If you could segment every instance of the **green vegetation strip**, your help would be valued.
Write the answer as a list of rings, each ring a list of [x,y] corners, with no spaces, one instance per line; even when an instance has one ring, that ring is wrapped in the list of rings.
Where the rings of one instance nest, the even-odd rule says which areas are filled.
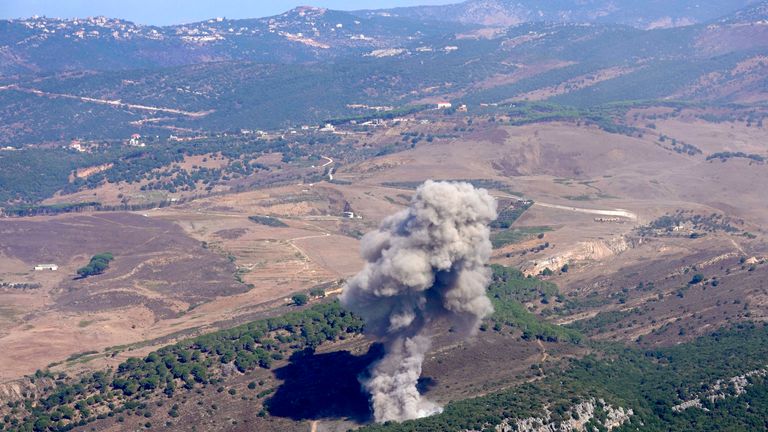
[[[77,270],[77,273],[80,278],[86,278],[90,276],[102,274],[109,266],[109,263],[114,260],[113,253],[105,252],[100,254],[94,255],[90,260],[89,264]]]
[[[343,309],[337,300],[269,319],[262,320],[201,336],[159,349],[143,358],[130,358],[118,366],[116,370],[108,369],[87,374],[77,378],[68,378],[63,374],[57,377],[47,371],[38,371],[34,379],[46,379],[49,387],[42,397],[12,404],[11,410],[0,424],[0,429],[63,431],[132,409],[150,398],[164,395],[172,398],[179,390],[190,390],[220,382],[228,364],[242,374],[260,368],[270,369],[274,361],[286,358],[295,352],[307,349],[313,350],[323,342],[341,340],[363,333],[363,323],[360,318]],[[524,307],[523,303],[539,301],[544,303],[561,298],[555,285],[522,275],[518,270],[493,265],[493,284],[487,289],[496,309],[495,314],[483,325],[486,330],[492,325],[494,331],[500,331],[506,326],[519,329],[523,337],[577,342],[581,339],[576,331],[541,321]],[[89,360],[98,353],[86,352],[69,357],[68,362]],[[302,304],[309,300],[306,295],[298,295],[293,297],[296,305]],[[311,296],[322,297],[323,292],[314,289]]]
[[[692,408],[679,412],[672,409],[677,403],[702,396],[714,383],[767,367],[764,360],[768,354],[768,325],[748,323],[714,333],[693,342],[658,350],[642,351],[618,345],[595,346],[603,353],[572,360],[564,371],[548,371],[547,377],[537,382],[522,385],[507,391],[448,404],[443,413],[432,417],[396,424],[373,425],[360,429],[360,432],[491,431],[503,421],[545,416],[545,406],[557,431],[563,421],[575,418],[568,410],[579,402],[602,398],[610,405],[633,410],[627,423],[613,430],[617,431],[680,432],[709,430],[750,431],[765,430],[768,425],[768,382],[764,376],[751,376],[744,393],[739,395],[728,385],[722,391],[722,398],[700,398],[704,409]],[[585,431],[605,431],[605,411],[596,410],[594,418],[587,422]]]
[[[490,320],[493,325],[494,330],[499,331],[505,326],[521,329],[524,339],[537,339],[551,342],[564,341],[575,343],[581,342],[582,336],[578,331],[549,323],[532,313],[525,307],[523,303],[539,302],[543,304],[547,304],[555,300],[562,302],[563,298],[554,284],[531,277],[525,277],[519,270],[498,265],[492,265],[493,278],[488,290],[488,294],[492,301],[495,311]]]
[[[427,105],[424,104],[420,105],[407,106],[390,110],[361,115],[338,118],[328,119],[324,122],[335,125],[339,125],[353,121],[361,123],[378,119],[393,119],[397,117],[401,117],[430,109],[433,105]]]
[[[119,365],[116,370],[107,369],[84,375],[77,379],[67,379],[65,375],[59,375],[51,389],[42,397],[9,404],[10,411],[0,422],[0,430],[39,431],[65,431],[77,426],[82,426],[101,418],[135,408],[145,400],[161,392],[171,398],[181,387],[188,390],[218,382],[223,365],[230,364],[242,373],[258,368],[270,368],[273,361],[282,359],[293,352],[309,348],[313,349],[323,342],[343,339],[362,332],[363,324],[359,318],[342,309],[338,301],[318,305],[307,310],[290,313],[280,317],[258,321],[227,330],[220,331],[181,342],[153,352],[143,358],[131,358]],[[54,379],[54,374],[38,370],[34,379]],[[87,352],[70,357],[67,361],[76,361],[95,353]]]
[[[33,148],[4,152],[0,158],[0,204],[8,215],[17,216],[70,212],[93,208],[107,211],[111,208],[92,202],[42,206],[35,204],[59,191],[67,194],[82,190],[92,189],[104,184],[123,182],[134,185],[144,193],[160,192],[167,194],[195,191],[210,194],[216,186],[238,178],[244,178],[260,172],[269,172],[271,168],[255,161],[261,156],[270,153],[281,153],[285,162],[310,157],[309,146],[331,145],[340,141],[336,135],[294,137],[295,143],[282,139],[269,140],[247,136],[234,135],[225,137],[205,137],[198,140],[181,142],[171,141],[150,143],[146,148],[134,148],[117,141],[96,143],[86,152],[64,149]],[[203,156],[203,163],[214,157],[219,158],[219,167],[197,166],[182,168],[181,163],[189,156]],[[104,169],[84,177],[72,176],[78,170],[104,165]],[[114,209],[135,210],[146,208],[147,203],[132,203]]]
[[[765,359],[768,354],[768,326],[743,324],[672,348],[648,350],[633,349],[618,345],[589,343],[593,354],[581,359],[570,359],[564,368],[533,365],[543,373],[542,379],[501,392],[449,404],[441,415],[397,424],[370,425],[363,431],[432,431],[491,430],[501,422],[545,414],[545,406],[556,424],[572,416],[569,409],[577,403],[594,399],[604,399],[608,404],[634,410],[629,422],[616,430],[672,431],[702,430],[763,430],[768,416],[768,389],[764,375],[751,376],[742,395],[725,388],[722,399],[701,399],[707,411],[696,408],[678,412],[671,408],[683,401],[705,394],[716,382],[766,367]],[[363,332],[363,322],[336,301],[183,341],[157,350],[142,358],[131,358],[114,369],[105,369],[73,378],[39,370],[32,379],[40,381],[43,395],[5,404],[0,430],[37,431],[64,431],[109,417],[147,410],[147,403],[157,397],[173,397],[178,393],[222,383],[224,370],[230,365],[243,374],[258,368],[271,368],[273,361],[280,360],[297,351],[316,348],[325,341],[341,340]],[[517,270],[496,265],[492,267],[493,279],[488,291],[496,311],[484,325],[484,331],[502,331],[505,326],[520,330],[524,338],[584,343],[583,337],[574,329],[546,323],[526,309],[525,304],[564,301],[554,284],[525,276]],[[586,424],[601,431],[606,412],[597,409],[595,417]],[[94,353],[81,353],[67,360],[76,362]],[[275,389],[264,389],[258,397],[265,398]]]
[[[503,231],[496,232],[491,235],[491,241],[494,248],[499,248],[507,245],[521,242],[540,235],[547,232],[552,231],[552,227],[542,226],[535,226],[531,227],[524,227],[508,229]]]
[[[268,216],[255,215],[253,216],[249,216],[249,220],[255,223],[268,226],[275,227],[285,227],[289,226],[279,219],[274,217]]]

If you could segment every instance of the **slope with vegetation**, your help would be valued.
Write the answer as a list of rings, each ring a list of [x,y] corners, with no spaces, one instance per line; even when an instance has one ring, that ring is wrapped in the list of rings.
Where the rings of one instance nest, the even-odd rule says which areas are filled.
[[[559,338],[583,345],[592,354],[558,363],[535,365],[541,378],[505,390],[448,404],[441,415],[397,424],[370,425],[361,430],[376,431],[486,430],[531,419],[556,426],[576,418],[579,407],[598,404],[587,423],[601,431],[607,424],[607,410],[619,407],[626,416],[617,430],[684,431],[704,425],[709,429],[752,430],[764,428],[768,405],[764,359],[768,352],[768,325],[745,323],[669,348],[641,349],[588,341],[574,331],[548,323],[526,310],[522,303],[561,301],[556,287],[550,283],[524,276],[515,269],[493,266],[493,282],[488,290],[497,312],[484,324],[485,331],[498,331],[507,324],[522,331],[524,337],[534,337],[547,341]],[[29,380],[38,384],[36,393],[28,393],[25,400],[8,403],[1,408],[0,430],[39,431],[61,431],[93,424],[98,427],[133,414],[150,418],[166,399],[187,398],[183,395],[222,392],[234,375],[247,377],[259,369],[269,369],[289,359],[300,361],[293,353],[310,352],[333,341],[355,340],[363,329],[363,322],[333,301],[316,305],[307,309],[186,340],[158,350],[140,358],[131,358],[116,367],[69,378],[65,373],[39,371]],[[283,415],[279,405],[269,405],[270,395],[279,388],[265,388],[253,381],[247,388],[261,391],[250,404],[264,407],[258,416]],[[168,412],[167,427],[184,420],[175,404]],[[74,357],[69,361],[85,361],[101,354],[93,352]],[[676,408],[683,402],[698,400],[687,409]],[[739,382],[738,387],[721,386],[721,382]]]
[[[142,358],[130,358],[115,369],[102,370],[75,377],[48,371],[40,371],[31,379],[44,384],[42,393],[30,396],[22,403],[13,403],[0,410],[6,416],[1,425],[12,430],[64,430],[114,416],[158,398],[171,398],[178,393],[209,388],[223,382],[233,373],[247,375],[257,369],[269,369],[300,351],[313,351],[325,343],[350,339],[363,333],[363,323],[360,318],[344,310],[337,301],[326,302],[322,302],[307,309],[186,340],[153,352]],[[575,331],[548,323],[527,310],[523,303],[539,299],[545,302],[558,297],[557,288],[552,284],[524,276],[517,270],[500,266],[493,266],[493,284],[487,289],[497,311],[483,326],[484,331],[500,331],[504,325],[517,329],[523,338],[535,338],[547,341],[563,340],[579,344],[581,337]],[[115,355],[122,349],[117,347],[103,353],[91,352],[72,357],[69,361],[86,361],[102,355]],[[307,295],[296,295],[292,301],[299,307],[310,300]]]
[[[455,28],[436,23],[397,24],[392,32],[407,40],[414,30],[422,34],[413,41],[376,56],[357,51],[312,63],[258,62],[242,61],[242,56],[228,56],[225,42],[206,47],[211,57],[226,61],[140,69],[124,69],[40,77],[19,76],[6,79],[7,86],[0,86],[0,132],[0,144],[15,146],[76,138],[126,137],[137,129],[148,134],[167,134],[169,130],[227,130],[282,127],[319,123],[331,118],[365,119],[376,112],[368,107],[403,107],[446,98],[474,106],[532,99],[585,108],[626,101],[670,98],[699,102],[752,102],[765,100],[763,59],[768,45],[760,8],[754,8],[733,17],[749,16],[750,24],[723,22],[646,30],[620,25],[528,22],[494,32],[494,37],[468,37]],[[98,42],[77,45],[79,49],[100,50]],[[162,114],[135,106],[154,107],[168,111]],[[108,105],[103,101],[119,101],[124,105]],[[745,28],[757,35],[747,38]]]
[[[725,388],[712,399],[701,399],[701,406],[679,411],[673,410],[679,403],[698,394],[719,380],[725,380],[765,368],[765,356],[768,352],[768,325],[747,323],[716,332],[692,342],[665,349],[644,351],[616,346],[595,346],[600,353],[573,361],[562,371],[553,370],[544,380],[520,386],[508,391],[449,404],[443,413],[432,417],[396,424],[373,425],[360,429],[367,432],[400,431],[430,431],[493,430],[498,425],[528,418],[547,419],[555,431],[572,416],[571,408],[584,401],[601,399],[616,407],[632,410],[627,422],[612,429],[619,431],[643,430],[649,431],[732,430],[765,430],[768,411],[768,381],[762,374],[753,374],[741,391]],[[603,411],[586,424],[594,430],[605,430],[609,420]]]
[[[630,0],[611,1],[607,0],[579,1],[571,1],[565,0],[542,2],[534,0],[467,0],[459,3],[441,6],[421,6],[397,8],[385,11],[399,17],[488,25],[511,25],[523,22],[539,20],[553,22],[609,23],[629,25],[641,28],[671,27],[709,21],[748,5],[750,0],[729,0],[717,2],[699,3],[684,1],[649,1],[640,3]],[[367,11],[368,15],[374,16],[382,12],[376,11]]]

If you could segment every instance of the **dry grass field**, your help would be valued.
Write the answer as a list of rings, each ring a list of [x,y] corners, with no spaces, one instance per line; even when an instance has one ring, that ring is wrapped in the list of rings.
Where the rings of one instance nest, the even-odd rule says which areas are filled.
[[[111,364],[179,338],[226,326],[287,307],[291,295],[321,285],[336,292],[343,280],[359,271],[358,236],[376,227],[382,218],[406,205],[416,184],[427,179],[464,179],[482,183],[507,204],[521,196],[536,203],[511,227],[525,234],[494,251],[494,262],[516,266],[533,275],[549,268],[566,301],[560,305],[529,305],[540,311],[557,308],[551,319],[563,323],[581,323],[596,338],[653,344],[669,343],[746,316],[761,320],[768,318],[768,299],[765,284],[768,214],[763,191],[768,187],[768,166],[739,159],[707,162],[706,152],[733,150],[765,153],[764,129],[731,127],[677,119],[656,122],[658,131],[706,149],[704,154],[689,156],[672,151],[658,142],[658,134],[645,133],[642,138],[607,133],[596,128],[566,123],[548,123],[518,127],[500,126],[479,117],[465,133],[421,143],[409,150],[340,166],[334,174],[339,183],[296,184],[199,199],[181,205],[134,213],[101,213],[0,220],[0,281],[38,283],[42,287],[28,290],[2,289],[0,315],[0,380],[8,381],[81,352],[99,352],[61,363],[54,369],[73,370]],[[639,235],[638,229],[681,209],[700,215],[721,214],[737,221],[738,233],[715,230],[699,237]],[[455,353],[426,362],[426,374],[440,378],[433,395],[457,394],[451,383]],[[75,270],[92,255],[109,250],[117,257],[105,275],[75,281]],[[719,287],[687,284],[693,272],[720,279]],[[522,369],[534,362],[538,352],[534,346],[520,350]],[[285,226],[267,226],[248,219],[253,215],[277,217]],[[51,261],[60,265],[59,272],[33,272],[33,265]],[[385,142],[400,132],[377,130],[370,142]],[[504,382],[503,377],[485,378],[465,394],[481,394],[484,381]],[[435,134],[451,132],[451,123],[439,123],[425,130]],[[480,361],[498,350],[489,339],[483,355],[470,361]],[[616,312],[609,323],[593,321],[600,312]],[[454,349],[449,341],[438,341],[437,352]],[[358,217],[351,219],[342,216],[350,208]],[[734,138],[730,145],[718,147],[718,141]]]

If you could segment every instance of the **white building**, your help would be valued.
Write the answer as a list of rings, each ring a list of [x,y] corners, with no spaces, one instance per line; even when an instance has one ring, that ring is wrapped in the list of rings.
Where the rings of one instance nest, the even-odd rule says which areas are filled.
[[[144,147],[147,145],[141,141],[142,136],[139,134],[132,134],[130,140],[129,138],[128,144],[135,147]]]
[[[333,124],[329,123],[327,123],[323,128],[318,131],[323,132],[335,132],[336,130],[335,126]]]
[[[73,140],[68,147],[75,150],[79,152],[85,152],[86,150],[79,141],[75,140]]]
[[[437,105],[437,109],[448,109],[452,107],[452,104],[449,102],[438,102]]]
[[[39,264],[34,267],[35,272],[36,271],[46,271],[44,270],[57,271],[58,269],[58,265],[54,264]]]

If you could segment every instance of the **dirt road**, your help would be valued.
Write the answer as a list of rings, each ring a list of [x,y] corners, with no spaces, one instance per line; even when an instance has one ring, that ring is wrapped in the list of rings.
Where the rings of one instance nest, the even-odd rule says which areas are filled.
[[[544,363],[548,358],[549,354],[547,353],[542,341],[537,339],[536,343],[540,350],[541,350],[541,354],[540,363]]]
[[[16,90],[22,92],[28,93],[43,97],[72,99],[92,103],[115,106],[120,108],[140,110],[155,112],[160,112],[181,115],[194,118],[203,117],[213,112],[209,111],[193,112],[170,108],[159,107],[127,103],[117,100],[112,100],[65,94],[46,92],[35,89],[20,87],[16,85],[8,85],[10,86],[0,87],[0,91],[5,90]]]
[[[325,156],[320,156],[327,161],[326,163],[320,166],[320,168],[324,168],[334,163],[334,161],[332,158]],[[328,177],[329,181],[333,181],[334,179],[333,175],[334,169],[335,168],[331,167],[328,173]]]
[[[552,204],[536,201],[533,206],[537,206],[574,212],[606,216],[623,217],[635,221],[639,218],[636,214],[623,209],[605,210],[591,209],[574,207]]]
[[[321,168],[323,168],[335,162],[334,161],[332,158],[325,156],[321,156],[322,158],[327,160],[327,162],[325,164],[321,165]]]

